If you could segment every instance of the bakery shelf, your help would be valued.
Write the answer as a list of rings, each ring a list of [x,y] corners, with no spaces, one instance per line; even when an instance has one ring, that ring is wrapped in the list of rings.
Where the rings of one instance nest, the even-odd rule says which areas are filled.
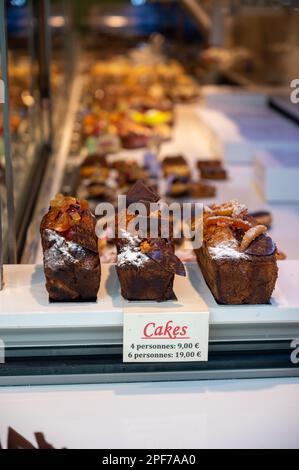
[[[1,303],[0,324],[1,336],[7,344],[12,347],[23,345],[40,346],[50,344],[54,346],[64,345],[115,344],[122,344],[122,319],[124,309],[133,304],[136,309],[136,303],[128,302],[121,297],[116,273],[113,265],[103,264],[102,269],[102,279],[97,303],[49,303],[42,266],[6,266],[4,272],[5,288],[0,294]],[[200,310],[206,306],[210,312],[210,341],[279,340],[293,339],[299,336],[299,302],[296,290],[299,282],[299,261],[281,261],[279,265],[279,277],[270,305],[229,306],[217,304],[209,290],[196,263],[186,264],[187,277],[175,279],[174,289],[179,302],[155,303],[137,303],[140,309],[149,309],[154,313],[162,309],[186,311],[190,308]]]
[[[120,296],[114,265],[103,265],[101,288],[97,303],[49,303],[44,284],[43,266],[6,266],[4,271],[5,279],[5,288],[0,294],[1,309],[0,318],[1,337],[6,345],[7,363],[0,371],[0,381],[3,385],[22,383],[71,383],[115,381],[172,380],[186,380],[204,378],[259,377],[299,375],[299,369],[290,363],[290,342],[299,336],[299,302],[295,292],[299,279],[299,261],[284,261],[279,263],[280,276],[270,305],[254,306],[225,306],[217,304],[208,289],[196,264],[192,263],[186,265],[188,275],[186,279],[176,279],[174,288],[179,301],[164,304],[150,303],[133,303],[135,308],[150,309],[154,312],[165,310],[193,311],[207,307],[210,312],[210,358],[208,363],[164,365],[130,365],[122,363],[122,322],[124,309],[131,305]]]

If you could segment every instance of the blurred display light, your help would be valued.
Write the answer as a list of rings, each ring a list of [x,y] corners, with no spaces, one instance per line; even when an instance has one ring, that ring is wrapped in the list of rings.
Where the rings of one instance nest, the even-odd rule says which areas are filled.
[[[106,16],[103,21],[106,26],[114,28],[121,28],[127,26],[129,23],[129,19],[123,16]]]
[[[131,0],[131,4],[134,6],[141,6],[145,4],[146,2],[146,0]]]
[[[59,28],[64,26],[65,24],[65,18],[62,16],[54,16],[49,19],[49,25],[54,28]]]

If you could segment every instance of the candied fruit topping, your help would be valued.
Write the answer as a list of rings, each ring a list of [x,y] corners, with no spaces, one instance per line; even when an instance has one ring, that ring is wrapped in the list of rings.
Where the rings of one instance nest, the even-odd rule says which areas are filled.
[[[242,219],[247,215],[248,211],[246,207],[242,204],[235,200],[232,200],[222,204],[214,204],[209,207],[206,208],[205,213],[211,216],[230,216],[234,218],[237,218]]]
[[[59,218],[55,221],[55,225],[54,226],[56,231],[60,232],[64,232],[67,231],[70,227],[71,226],[70,219],[69,215],[66,213],[62,213],[57,217]]]
[[[80,214],[77,212],[73,213],[70,213],[70,216],[72,220],[72,223],[75,224],[80,222],[81,218]]]
[[[51,199],[50,203],[51,208],[58,208],[62,210],[66,210],[72,205],[76,205],[77,203],[77,199],[73,197],[65,197],[60,193],[56,195],[56,196],[52,201]]]
[[[247,221],[242,219],[229,217],[227,216],[212,216],[207,218],[205,222],[206,226],[216,225],[223,226],[229,226],[235,229],[240,229],[246,232],[248,230],[253,226]]]
[[[143,254],[144,253],[148,253],[152,250],[152,246],[151,245],[148,241],[145,241],[141,243],[140,248]]]
[[[245,251],[254,240],[258,237],[263,234],[267,231],[267,227],[263,225],[258,225],[251,228],[251,229],[246,232],[242,240],[240,248],[241,251]]]
[[[66,232],[72,227],[77,224],[82,220],[82,212],[89,208],[87,200],[80,201],[74,197],[66,196],[66,197],[59,193],[50,203],[50,210],[48,214],[48,228],[51,228],[61,233]]]

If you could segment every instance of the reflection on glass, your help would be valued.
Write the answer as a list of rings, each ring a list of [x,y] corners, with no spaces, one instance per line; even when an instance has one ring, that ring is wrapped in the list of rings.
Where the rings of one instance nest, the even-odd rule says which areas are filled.
[[[10,99],[10,122],[12,149],[12,155],[14,171],[14,193],[17,207],[34,161],[37,149],[41,143],[42,136],[40,115],[41,111],[39,104],[40,100],[37,77],[38,70],[35,43],[35,24],[31,0],[23,1],[6,1],[6,14],[8,57],[9,95]],[[4,192],[4,170],[3,127],[3,118],[1,114],[0,119],[0,181],[2,194]]]

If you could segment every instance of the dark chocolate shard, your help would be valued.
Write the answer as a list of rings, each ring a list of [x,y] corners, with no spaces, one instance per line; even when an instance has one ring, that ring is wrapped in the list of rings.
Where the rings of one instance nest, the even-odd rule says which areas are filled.
[[[158,263],[161,267],[169,272],[185,277],[186,275],[185,267],[179,258],[174,254],[168,251],[162,250],[153,250],[146,253],[148,257]]]
[[[160,199],[159,195],[151,188],[144,183],[143,181],[139,180],[135,183],[135,184],[129,191],[127,194],[127,205],[138,202],[157,203]]]
[[[31,443],[16,431],[13,428],[9,427],[8,432],[8,438],[7,449],[36,449]]]
[[[44,434],[40,432],[36,432],[35,434],[35,438],[39,449],[54,449],[54,447],[46,441]]]
[[[38,447],[36,447],[30,442],[20,434],[16,431],[13,428],[9,427],[8,432],[8,436],[7,449],[11,450],[16,449],[22,450],[22,449],[26,450],[49,449],[54,449],[54,447],[46,441],[44,434],[40,432],[37,432],[34,434]]]
[[[274,254],[276,250],[276,246],[272,239],[269,236],[261,235],[252,242],[246,250],[245,253],[249,255],[256,256],[270,256]]]

